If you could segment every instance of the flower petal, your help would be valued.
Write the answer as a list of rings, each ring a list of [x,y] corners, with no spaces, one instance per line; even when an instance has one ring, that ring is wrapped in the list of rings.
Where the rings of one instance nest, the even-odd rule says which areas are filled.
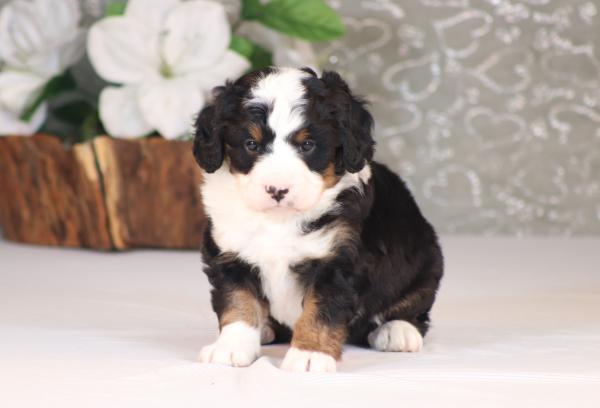
[[[85,51],[85,29],[74,29],[72,36],[69,40],[64,42],[57,50],[61,72],[81,59]]]
[[[19,116],[5,110],[0,107],[0,136],[5,135],[3,136],[31,135],[35,133],[41,126],[45,120],[47,113],[47,104],[42,104],[36,111],[29,122],[25,122],[19,119]]]
[[[215,63],[208,67],[196,70],[187,75],[186,78],[195,80],[204,91],[209,91],[216,86],[221,85],[227,80],[235,80],[250,68],[250,62],[239,54],[230,50],[226,50],[220,59]]]
[[[43,27],[40,26],[34,5],[32,3],[21,1],[16,1],[8,4],[0,10],[0,59],[5,61],[7,65],[15,67],[23,67],[27,65],[27,61],[30,55],[42,50],[45,45]]]
[[[195,82],[181,79],[170,79],[156,82],[140,86],[138,97],[143,116],[162,136],[168,139],[176,138],[187,133],[191,126],[194,117],[200,110],[205,102],[201,88]]]
[[[35,6],[39,21],[46,39],[46,43],[63,43],[65,38],[69,39],[74,31],[78,28],[81,17],[81,12],[79,4],[77,0],[35,0]]]
[[[4,59],[8,67],[30,70],[49,78],[59,74],[76,60],[71,59],[66,61],[61,58],[61,49],[76,42],[82,43],[83,31],[78,27],[81,14],[77,0],[36,0],[31,2],[17,1],[8,4],[0,12],[0,59]],[[82,55],[82,46],[77,46],[78,52],[69,54],[78,57]]]
[[[106,18],[94,24],[89,31],[87,43],[88,54],[93,65],[98,74],[106,80],[117,83],[138,83],[145,79],[158,77],[160,70],[160,57],[158,45],[158,36],[137,20],[120,16]]]
[[[106,130],[111,136],[123,138],[130,138],[143,136],[153,130],[152,126],[145,121],[139,108],[137,97],[138,90],[137,86],[109,87],[103,89],[100,95],[99,106],[99,111],[101,120]]]
[[[129,0],[125,12],[126,16],[137,20],[155,32],[159,34],[162,30],[164,22],[170,10],[177,6],[181,3],[181,0]]]
[[[60,63],[59,53],[54,49],[49,49],[44,52],[30,55],[24,65],[20,67],[18,66],[10,66],[20,69],[31,72],[48,79],[61,73],[63,70]]]
[[[36,75],[21,71],[6,70],[0,73],[0,109],[11,113],[17,117],[19,117],[26,106],[43,87],[47,80]]]
[[[71,34],[71,38],[64,38],[62,44],[55,44],[54,47],[50,47],[42,52],[33,54],[27,59],[27,66],[23,68],[44,77],[49,78],[59,75],[76,62],[83,56],[85,49],[85,31],[82,29],[76,29]]]
[[[214,2],[202,0],[193,0],[181,4],[171,11],[165,23],[166,34],[163,45],[163,53],[166,63],[176,75],[185,73],[214,64],[228,47],[230,40],[230,29],[224,7],[220,4]]]

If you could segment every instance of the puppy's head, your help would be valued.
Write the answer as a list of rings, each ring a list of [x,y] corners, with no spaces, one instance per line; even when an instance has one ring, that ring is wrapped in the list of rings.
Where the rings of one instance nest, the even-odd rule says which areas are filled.
[[[334,72],[326,72],[319,78],[311,69],[270,68],[245,75],[235,82],[216,88],[214,102],[202,110],[197,119],[193,152],[199,165],[209,174],[223,167],[234,175],[240,195],[248,207],[260,211],[306,211],[316,204],[324,191],[333,187],[346,172],[359,172],[372,157],[374,144],[371,134],[372,118],[361,100],[353,96],[345,82]]]

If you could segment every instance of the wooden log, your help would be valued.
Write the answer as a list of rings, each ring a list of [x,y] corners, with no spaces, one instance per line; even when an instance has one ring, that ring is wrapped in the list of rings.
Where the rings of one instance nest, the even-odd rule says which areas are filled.
[[[153,138],[133,141],[101,137],[93,139],[93,144],[103,180],[110,228],[114,246],[118,248],[147,247],[182,248],[199,248],[205,220],[199,188],[202,178],[202,172],[193,159],[190,142],[176,141],[168,141],[161,138]]]
[[[72,149],[65,149],[59,139],[45,135],[37,135],[33,137],[0,137],[0,221],[4,235],[9,239],[16,241],[35,244],[74,247],[82,246],[108,250],[112,246],[107,226],[108,220],[106,211],[92,152],[90,145],[79,145]]]
[[[6,237],[14,241],[37,244],[104,249],[122,249],[143,247],[199,249],[205,220],[199,188],[203,176],[191,155],[191,142],[169,141],[160,138],[123,140],[101,137],[69,149],[64,147],[58,139],[43,134],[32,137],[0,137],[0,224]]]

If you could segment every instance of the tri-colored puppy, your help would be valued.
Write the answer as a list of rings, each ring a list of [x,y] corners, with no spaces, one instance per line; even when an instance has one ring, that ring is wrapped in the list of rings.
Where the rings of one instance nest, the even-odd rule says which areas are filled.
[[[429,321],[429,315],[443,271],[443,258],[434,230],[421,214],[411,194],[401,180],[383,165],[373,161],[374,143],[371,133],[373,121],[363,101],[353,96],[346,83],[334,72],[325,72],[320,78],[310,69],[271,68],[250,74],[216,89],[214,102],[202,110],[197,120],[194,147],[195,159],[206,172],[202,193],[210,223],[206,230],[203,253],[206,273],[212,286],[212,305],[219,318],[220,334],[216,342],[201,349],[201,361],[247,367],[259,356],[261,344],[292,340],[281,368],[293,371],[334,371],[345,341],[368,345],[378,350],[415,352],[421,349]]]

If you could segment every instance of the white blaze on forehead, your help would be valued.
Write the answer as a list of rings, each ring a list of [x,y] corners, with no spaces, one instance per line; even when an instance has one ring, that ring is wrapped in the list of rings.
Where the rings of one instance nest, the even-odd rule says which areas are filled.
[[[270,111],[268,115],[267,124],[275,134],[277,140],[282,141],[293,132],[297,130],[303,125],[305,120],[303,107],[306,102],[304,97],[305,89],[302,83],[303,79],[307,78],[311,75],[296,68],[280,68],[279,70],[266,76],[258,81],[251,91],[252,96],[249,102],[265,104],[270,107]]]
[[[306,102],[303,80],[311,75],[295,68],[281,68],[277,71],[269,74],[258,80],[251,90],[251,96],[247,104],[263,104],[269,107],[267,118],[267,125],[274,132],[275,136],[271,147],[256,163],[249,175],[249,182],[257,186],[253,194],[260,195],[271,204],[272,199],[264,194],[264,186],[272,185],[278,188],[290,190],[282,205],[303,208],[314,202],[321,193],[323,186],[322,178],[318,173],[311,172],[300,156],[297,148],[292,145],[290,137],[305,124],[304,106]]]

